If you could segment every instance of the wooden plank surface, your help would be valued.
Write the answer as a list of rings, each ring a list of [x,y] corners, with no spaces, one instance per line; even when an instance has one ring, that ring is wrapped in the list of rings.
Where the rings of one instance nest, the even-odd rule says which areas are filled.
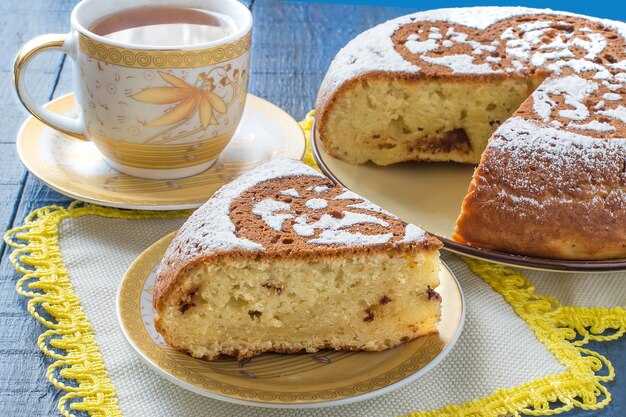
[[[313,105],[318,87],[333,56],[350,38],[377,23],[414,10],[391,8],[257,0],[253,7],[255,23],[250,91],[281,106],[297,118],[302,118]],[[0,46],[3,55],[0,110],[4,122],[0,137],[0,224],[6,228],[21,224],[23,217],[35,208],[51,204],[66,204],[71,200],[48,188],[35,178],[27,174],[18,159],[13,145],[17,131],[26,115],[14,94],[10,75],[12,60],[20,45],[39,34],[69,31],[69,13],[77,0],[5,0],[0,3],[0,32],[4,41]],[[0,261],[0,377],[0,415],[15,416],[57,416],[56,403],[61,394],[47,383],[45,372],[50,362],[35,345],[38,336],[44,329],[26,313],[26,301],[16,295],[14,288],[18,276],[7,261],[7,250]],[[42,102],[71,91],[71,63],[57,54],[50,54],[34,63],[29,81],[34,96]],[[607,356],[616,367],[617,379],[608,385],[613,395],[613,404],[601,411],[574,411],[565,415],[572,417],[623,417],[626,413],[626,337],[611,343],[594,343],[591,348]],[[252,407],[249,415],[255,415]]]

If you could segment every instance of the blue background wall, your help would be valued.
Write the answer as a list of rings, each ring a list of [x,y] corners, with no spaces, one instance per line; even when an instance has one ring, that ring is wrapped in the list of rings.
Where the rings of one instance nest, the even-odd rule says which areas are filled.
[[[407,0],[386,1],[382,0],[315,0],[315,2],[326,3],[358,4],[363,5],[389,6],[404,7],[412,8],[416,10],[423,10],[446,7],[483,6],[521,6],[543,8],[550,8],[556,10],[561,10],[601,17],[609,18],[619,20],[626,20],[626,0],[617,1],[601,0],[593,0],[582,2],[558,0],[560,1],[536,0],[491,1],[471,0],[459,0],[455,1],[451,0],[431,1]]]

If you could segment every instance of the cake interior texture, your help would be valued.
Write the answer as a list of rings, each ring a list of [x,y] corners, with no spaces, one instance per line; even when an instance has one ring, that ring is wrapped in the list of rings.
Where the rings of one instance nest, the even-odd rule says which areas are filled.
[[[378,165],[387,165],[410,160],[433,161],[451,161],[465,163],[478,163],[492,133],[520,107],[545,77],[538,72],[528,77],[516,76],[504,76],[487,79],[469,79],[421,78],[417,79],[401,78],[390,79],[374,76],[366,76],[349,84],[343,94],[338,94],[330,105],[334,110],[324,112],[325,119],[320,130],[321,139],[330,153],[351,164],[361,164],[371,160]]]
[[[212,360],[223,354],[243,359],[268,351],[281,352],[314,351],[327,348],[337,349],[378,351],[401,344],[420,336],[435,332],[440,316],[441,298],[434,290],[439,284],[438,275],[440,264],[437,251],[387,251],[313,257],[300,259],[271,257],[218,259],[214,262],[200,264],[186,274],[160,311],[155,324],[169,344],[196,357]]]

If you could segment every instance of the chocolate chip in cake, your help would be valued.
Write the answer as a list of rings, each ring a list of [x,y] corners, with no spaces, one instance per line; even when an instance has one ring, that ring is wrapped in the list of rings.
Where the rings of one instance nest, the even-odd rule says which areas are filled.
[[[194,289],[188,292],[179,302],[179,306],[180,312],[184,314],[188,309],[195,306],[195,302],[196,294],[198,290],[198,288],[194,288]]]
[[[268,289],[273,289],[276,294],[279,295],[282,293],[282,286],[280,285],[273,284],[269,282],[266,282],[262,284],[262,286]]]
[[[372,322],[374,319],[374,312],[369,308],[368,308],[365,310],[366,316],[363,320],[365,322]]]
[[[193,303],[184,303],[180,308],[181,313],[183,313],[184,314],[187,310],[196,305]]]
[[[384,305],[387,304],[393,300],[386,295],[385,295],[380,299],[379,303],[380,305]]]
[[[258,319],[260,319],[262,315],[262,312],[255,310],[249,310],[248,312],[248,316],[249,314],[251,320]]]
[[[426,293],[428,300],[435,300],[441,302],[441,295],[429,286],[428,285]]]

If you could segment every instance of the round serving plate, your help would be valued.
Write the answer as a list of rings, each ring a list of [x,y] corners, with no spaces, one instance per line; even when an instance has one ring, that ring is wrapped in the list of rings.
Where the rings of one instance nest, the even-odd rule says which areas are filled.
[[[266,354],[243,361],[228,358],[209,362],[194,358],[169,347],[155,329],[152,293],[158,265],[173,237],[174,232],[158,241],[141,254],[129,268],[120,285],[117,296],[117,315],[125,337],[139,357],[162,377],[186,389],[205,396],[234,403],[277,408],[309,408],[353,403],[387,393],[419,378],[443,360],[456,342],[462,330],[465,314],[463,296],[456,278],[443,263],[440,273],[440,286],[436,289],[442,296],[442,317],[439,327],[439,333],[422,337],[401,346],[381,352],[359,352],[321,351],[315,354]]]
[[[626,270],[626,259],[620,259],[596,261],[576,261],[531,257],[478,248],[454,241],[451,237],[460,211],[461,204],[467,192],[474,169],[473,165],[453,163],[423,162],[408,162],[385,166],[378,166],[370,162],[362,165],[352,165],[328,155],[323,144],[316,136],[314,125],[311,130],[311,146],[315,160],[322,172],[334,181],[357,193],[398,216],[405,221],[418,225],[441,240],[447,249],[453,252],[501,264],[539,270],[578,272],[601,272]]]
[[[152,180],[134,177],[119,173],[108,165],[93,143],[73,139],[44,125],[32,116],[26,120],[19,131],[16,143],[19,157],[30,172],[51,188],[70,197],[94,204],[120,208],[154,210],[173,210],[197,208],[222,186],[244,172],[272,159],[282,157],[301,159],[305,151],[305,138],[300,126],[289,114],[273,104],[254,95],[248,94],[242,119],[232,139],[211,168],[194,176],[173,180]],[[56,113],[74,116],[78,114],[73,93],[48,102],[46,107]]]

